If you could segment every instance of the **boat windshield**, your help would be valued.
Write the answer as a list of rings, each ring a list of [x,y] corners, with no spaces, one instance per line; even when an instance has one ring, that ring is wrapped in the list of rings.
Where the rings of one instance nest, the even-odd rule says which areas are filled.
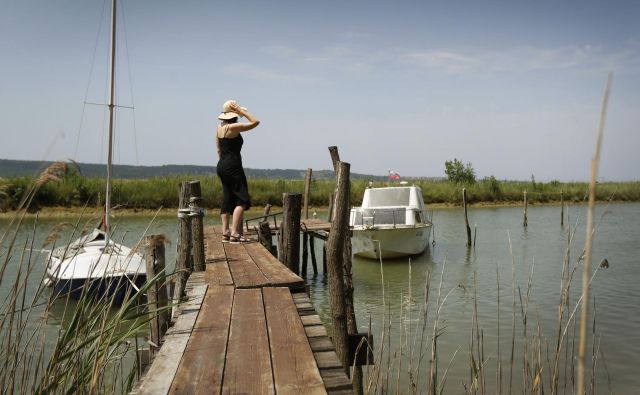
[[[369,201],[368,206],[371,207],[400,206],[408,206],[410,203],[410,188],[389,188],[387,189],[371,189],[368,191],[369,195]]]
[[[405,208],[387,209],[381,209],[358,209],[355,213],[355,221],[353,225],[371,226],[378,225],[402,225],[406,224],[406,212]]]

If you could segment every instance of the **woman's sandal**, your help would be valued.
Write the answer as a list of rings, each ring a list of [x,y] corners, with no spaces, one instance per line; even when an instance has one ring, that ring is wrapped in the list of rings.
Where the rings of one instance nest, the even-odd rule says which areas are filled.
[[[230,236],[230,241],[228,241],[232,244],[235,244],[248,243],[253,241],[250,239],[245,238],[243,235],[233,236],[234,235]]]
[[[222,235],[222,242],[224,243],[229,242],[231,237],[230,232],[228,233],[226,233]]]

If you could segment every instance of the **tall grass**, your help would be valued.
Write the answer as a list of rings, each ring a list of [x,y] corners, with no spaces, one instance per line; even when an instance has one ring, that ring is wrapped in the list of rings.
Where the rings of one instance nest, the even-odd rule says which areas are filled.
[[[222,187],[217,176],[172,176],[159,178],[114,180],[112,204],[128,207],[156,209],[160,207],[178,207],[178,192],[181,182],[196,178],[200,180],[204,199],[203,203],[206,208],[218,208],[222,201]],[[499,181],[491,177],[466,186],[469,203],[505,203],[522,202],[523,191],[527,191],[529,204],[559,202],[562,193],[564,202],[583,202],[590,186],[586,183],[562,183],[555,181],[544,183],[539,182]],[[37,190],[29,207],[32,212],[41,207],[80,207],[86,204],[99,205],[104,201],[104,179],[84,177],[76,174],[61,174],[57,183],[48,183]],[[304,180],[248,179],[253,206],[282,205],[282,193],[303,193]],[[447,181],[407,180],[412,184],[421,186],[426,204],[461,204],[461,186]],[[17,210],[23,198],[35,180],[28,177],[0,179],[0,211]],[[595,197],[596,201],[608,201],[613,195],[617,201],[640,201],[640,181],[627,182],[605,182],[599,184]],[[335,188],[333,180],[313,180],[310,192],[310,205],[318,207],[327,206],[329,197]],[[351,200],[354,205],[360,205],[364,190],[370,183],[365,180],[351,180]],[[389,183],[373,182],[373,186],[385,186]]]
[[[25,229],[24,216],[35,196],[51,181],[59,181],[64,171],[64,163],[51,165],[33,184],[27,186],[15,215],[0,235],[0,311],[0,394],[24,393],[51,394],[62,393],[122,393],[131,388],[135,378],[137,360],[134,356],[140,330],[147,328],[151,316],[145,304],[145,291],[157,281],[167,281],[162,272],[138,290],[134,290],[123,280],[118,286],[126,287],[128,296],[122,305],[116,305],[116,299],[89,294],[89,286],[83,287],[83,295],[77,303],[66,296],[56,295],[44,285],[45,271],[38,265],[47,265],[46,254],[41,254],[35,242],[40,230],[37,215],[31,229]],[[54,243],[58,239],[56,226],[45,239]],[[81,219],[75,225],[69,241],[81,232]],[[58,330],[50,321],[56,315],[60,322]],[[18,234],[24,235],[24,242],[18,244]]]
[[[535,262],[531,263],[524,285],[518,282],[515,274],[516,262],[512,253],[511,299],[505,306],[499,272],[496,268],[496,285],[498,292],[496,314],[484,319],[498,319],[497,342],[488,350],[484,339],[483,317],[479,315],[478,293],[483,291],[477,288],[473,272],[473,290],[454,285],[451,289],[443,288],[446,265],[446,258],[438,279],[433,277],[432,269],[425,271],[421,304],[411,303],[416,297],[411,288],[401,291],[399,307],[391,310],[382,261],[380,265],[383,313],[380,319],[380,332],[375,347],[370,346],[375,358],[372,365],[365,367],[365,394],[444,394],[451,393],[484,394],[518,393],[529,394],[544,394],[576,393],[577,347],[579,335],[576,331],[577,312],[582,302],[582,296],[572,301],[569,297],[576,273],[582,270],[583,254],[577,254],[572,260],[571,251],[578,220],[567,231],[566,247],[559,284],[560,289],[557,307],[557,326],[549,333],[544,332],[537,312],[531,305],[535,275]],[[461,344],[449,355],[443,355],[438,345],[446,335],[446,326],[441,319],[447,307],[447,298],[456,293],[471,295],[472,308],[469,315],[469,344]],[[605,356],[599,348],[599,335],[596,330],[595,313],[593,317],[591,354],[588,358],[590,393],[596,393],[596,373]],[[457,358],[457,364],[468,362],[468,379],[448,384],[447,377],[450,368]],[[511,309],[512,317],[509,333],[500,332],[502,313]],[[508,345],[510,356],[503,358],[503,345]],[[601,268],[597,268],[588,278],[591,283]],[[411,285],[411,267],[407,279]],[[611,389],[608,370],[606,375]]]

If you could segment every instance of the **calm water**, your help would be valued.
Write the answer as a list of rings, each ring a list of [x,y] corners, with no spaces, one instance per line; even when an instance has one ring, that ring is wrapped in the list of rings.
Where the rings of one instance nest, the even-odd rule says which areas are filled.
[[[503,389],[507,389],[509,377],[508,361],[511,349],[512,279],[512,260],[515,268],[516,283],[524,299],[529,276],[533,273],[527,328],[530,340],[539,327],[542,341],[543,379],[548,384],[547,348],[553,351],[557,337],[557,320],[563,257],[566,250],[568,229],[576,230],[570,249],[572,268],[583,247],[586,208],[579,206],[569,207],[569,220],[560,226],[560,206],[529,207],[527,228],[522,227],[522,208],[475,208],[470,210],[470,223],[477,226],[476,249],[467,250],[462,209],[436,209],[433,216],[435,245],[416,258],[385,261],[382,265],[377,261],[354,258],[353,266],[357,319],[361,331],[367,332],[370,318],[377,349],[383,324],[383,276],[386,305],[393,321],[389,341],[394,352],[404,343],[400,392],[406,392],[408,359],[410,353],[418,354],[419,343],[413,339],[421,330],[421,315],[427,271],[432,274],[427,339],[431,334],[439,282],[442,275],[442,295],[449,294],[440,312],[440,326],[444,331],[438,339],[438,354],[441,374],[452,359],[445,387],[447,393],[464,393],[463,383],[469,384],[469,349],[474,302],[474,285],[475,281],[479,325],[483,333],[487,384],[490,393],[494,392],[499,342],[503,367]],[[613,204],[597,206],[597,226],[592,264],[595,268],[606,257],[611,267],[599,270],[591,286],[596,309],[596,342],[599,346],[596,380],[597,392],[608,392],[607,373],[611,376],[613,393],[637,393],[640,383],[637,371],[640,360],[640,204]],[[136,244],[141,233],[149,224],[151,218],[121,218],[116,233],[129,245]],[[322,273],[310,279],[312,299],[325,322],[330,322],[326,287]],[[519,388],[522,381],[523,326],[519,300],[516,317],[516,362],[514,366],[514,387]],[[176,240],[177,218],[157,218],[150,226],[149,234],[163,233]],[[33,247],[39,249],[50,231],[61,220],[40,220]],[[19,261],[19,254],[15,252],[0,286],[0,298],[4,298]],[[430,348],[425,345],[419,385],[423,386],[428,376]],[[581,270],[578,266],[572,286],[571,303],[575,304],[581,281]],[[48,317],[48,328],[53,333],[63,324],[54,312]],[[43,275],[45,254],[34,253],[38,258],[34,278]],[[23,245],[34,221],[29,221],[18,236],[16,245]],[[389,389],[395,389],[397,366],[392,359],[392,378]],[[175,243],[167,248],[169,263],[175,260]],[[208,224],[218,222],[215,215],[204,218]],[[59,244],[71,237],[67,231],[61,234]],[[8,221],[0,220],[0,235]],[[316,247],[319,260],[321,256],[321,242]]]

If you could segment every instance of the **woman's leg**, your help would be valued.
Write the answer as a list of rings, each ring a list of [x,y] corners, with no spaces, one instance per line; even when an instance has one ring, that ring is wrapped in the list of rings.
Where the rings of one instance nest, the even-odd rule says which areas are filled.
[[[222,234],[225,235],[226,235],[230,234],[229,221],[229,217],[230,217],[229,213],[223,213],[221,214],[222,230]]]
[[[242,235],[243,217],[244,212],[246,208],[242,205],[237,205],[233,211],[232,234],[233,235],[235,236]]]

